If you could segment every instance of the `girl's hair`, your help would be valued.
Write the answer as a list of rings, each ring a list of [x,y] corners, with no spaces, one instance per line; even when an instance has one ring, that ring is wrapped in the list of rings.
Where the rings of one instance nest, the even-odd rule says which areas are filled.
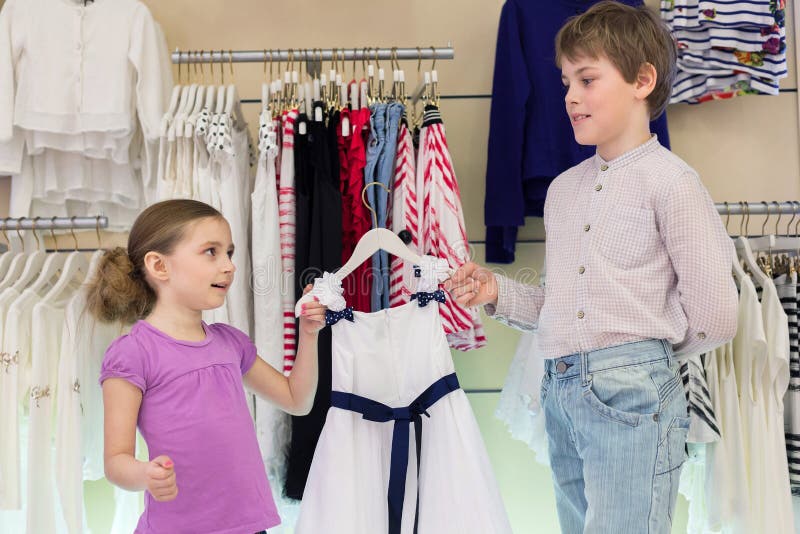
[[[144,256],[151,251],[167,255],[173,252],[175,247],[184,236],[190,224],[207,217],[224,217],[216,209],[202,202],[184,199],[175,199],[156,203],[145,209],[136,219],[129,233],[127,250],[119,246],[106,252],[101,259],[87,296],[87,310],[103,322],[120,321],[126,323],[132,323],[148,315],[157,300],[156,292],[146,278]]]

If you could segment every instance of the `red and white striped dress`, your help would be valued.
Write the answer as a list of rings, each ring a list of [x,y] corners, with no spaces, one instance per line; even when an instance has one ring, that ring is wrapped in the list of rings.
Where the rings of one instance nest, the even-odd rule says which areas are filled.
[[[444,127],[438,107],[429,104],[425,110],[420,139],[417,167],[417,210],[420,220],[419,244],[421,253],[446,259],[451,267],[456,268],[470,259],[469,244],[467,240],[458,184],[447,144]],[[477,308],[462,308],[451,298],[439,308],[449,345],[453,348],[464,351],[482,347],[487,343]]]
[[[408,245],[414,252],[419,252],[419,243],[418,238],[419,232],[417,206],[415,166],[415,157],[412,136],[405,121],[403,121],[399,132],[395,163],[395,172],[392,190],[391,228],[393,232],[398,233],[403,230],[407,230],[412,236],[412,241]],[[407,303],[414,287],[413,280],[413,269],[411,265],[406,265],[402,258],[392,256],[391,263],[390,286],[390,308]]]
[[[296,329],[294,313],[294,286],[296,222],[296,203],[294,157],[294,129],[298,114],[298,110],[291,110],[282,114],[282,135],[279,186],[278,194],[279,202],[279,220],[282,274],[281,281],[281,287],[283,319],[284,374],[288,375],[292,370],[296,353]]]

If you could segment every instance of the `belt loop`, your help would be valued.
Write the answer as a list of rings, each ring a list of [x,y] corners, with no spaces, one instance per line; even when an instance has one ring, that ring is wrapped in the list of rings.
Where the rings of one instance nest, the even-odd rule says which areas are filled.
[[[662,345],[668,360],[669,367],[673,367],[672,366],[674,360],[674,357],[672,348],[672,344],[666,339],[661,339]]]
[[[580,374],[583,387],[584,386],[588,385],[588,352],[580,352]]]

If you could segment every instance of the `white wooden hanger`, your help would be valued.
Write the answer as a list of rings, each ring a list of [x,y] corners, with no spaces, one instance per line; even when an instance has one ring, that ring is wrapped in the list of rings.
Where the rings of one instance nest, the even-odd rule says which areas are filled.
[[[78,243],[73,228],[71,232],[75,245],[75,250],[67,255],[60,276],[54,285],[43,298],[43,301],[54,303],[63,292],[66,288],[70,287],[70,283],[76,280],[80,282],[85,281],[88,275],[90,263],[85,254],[78,250]]]
[[[230,84],[227,88],[226,95],[226,102],[225,111],[230,117],[234,119],[234,123],[238,128],[242,128],[246,123],[241,107],[241,103],[236,86],[234,84]]]
[[[6,226],[10,218],[5,218],[4,227],[2,233],[5,238],[8,245],[7,251],[0,255],[0,279],[1,281],[9,270],[12,260],[22,250],[17,248],[16,241],[8,237]],[[20,237],[20,245],[22,241]]]
[[[23,270],[16,280],[12,281],[10,285],[13,289],[20,293],[39,275],[48,255],[43,249],[43,245],[39,239],[35,229],[35,221],[34,224],[33,234],[36,239],[37,245],[37,249],[27,256]]]
[[[21,251],[16,252],[12,258],[8,269],[4,276],[0,282],[0,291],[1,291],[9,287],[18,279],[24,268],[31,253],[25,252],[25,246],[24,239],[20,233],[19,228],[22,218],[18,218],[17,221],[17,225],[16,232],[21,244]]]
[[[766,287],[773,282],[759,267],[748,240],[744,235],[739,235],[734,242],[738,254],[738,258],[741,258],[752,274],[754,280],[761,288]],[[749,209],[744,202],[741,202],[745,215],[747,223],[749,223]],[[747,229],[745,224],[744,230],[740,229],[740,234],[746,234]],[[745,217],[741,220],[744,224]]]
[[[393,232],[385,228],[377,228],[377,215],[375,211],[367,202],[365,196],[367,190],[370,186],[377,185],[390,192],[389,188],[379,182],[370,182],[362,190],[362,201],[372,214],[374,228],[365,233],[360,239],[356,245],[353,252],[347,262],[338,270],[334,274],[339,283],[365,261],[372,257],[376,252],[383,250],[414,265],[420,265],[424,262],[421,257],[413,251]],[[295,307],[295,315],[299,317],[303,304],[310,301],[314,298],[310,293],[300,298]]]
[[[56,251],[51,253],[45,253],[44,262],[37,268],[31,267],[30,277],[26,276],[28,273],[25,271],[18,281],[14,283],[13,288],[21,293],[26,288],[38,293],[47,287],[47,284],[54,282],[54,277],[59,275],[68,255],[58,251],[58,245],[56,235],[51,227],[51,234],[54,240]],[[26,271],[32,264],[30,261],[26,266]]]
[[[395,233],[385,228],[377,228],[377,216],[375,211],[367,202],[365,196],[367,189],[374,184],[383,188],[389,193],[389,188],[379,182],[371,182],[362,189],[362,200],[372,214],[374,228],[364,234],[358,242],[350,258],[335,274],[340,281],[350,274],[361,264],[380,250],[384,250],[413,264],[419,265],[423,262],[421,257],[410,249]]]

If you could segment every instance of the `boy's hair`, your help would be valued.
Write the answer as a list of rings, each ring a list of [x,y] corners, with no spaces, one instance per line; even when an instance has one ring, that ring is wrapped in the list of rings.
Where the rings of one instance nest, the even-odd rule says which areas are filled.
[[[101,259],[87,294],[87,310],[101,321],[131,323],[148,315],[152,309],[157,299],[155,290],[147,279],[144,258],[148,252],[153,251],[166,255],[170,254],[185,235],[190,225],[201,219],[212,217],[224,218],[215,208],[201,202],[185,199],[173,199],[153,204],[144,210],[136,219],[129,233],[127,249],[120,247],[107,251]]]
[[[669,30],[655,14],[644,6],[633,7],[610,0],[603,0],[593,6],[584,13],[570,18],[558,32],[555,43],[556,53],[556,63],[560,67],[564,57],[573,60],[585,55],[594,59],[605,55],[619,71],[628,84],[634,82],[642,66],[646,63],[653,64],[657,74],[655,87],[647,99],[651,120],[660,116],[668,104],[676,71],[677,48]]]

